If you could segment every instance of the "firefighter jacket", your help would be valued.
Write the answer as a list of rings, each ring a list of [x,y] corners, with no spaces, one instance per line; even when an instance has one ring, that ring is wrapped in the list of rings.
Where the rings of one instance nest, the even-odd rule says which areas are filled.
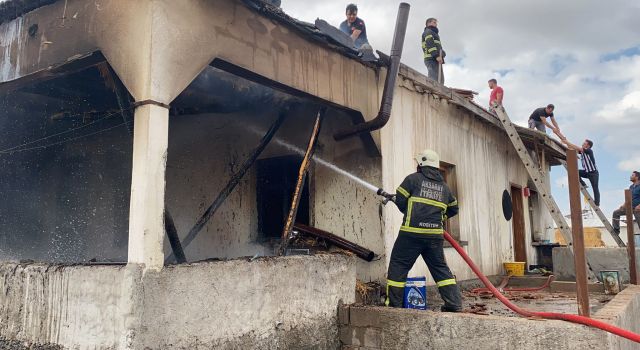
[[[422,47],[424,55],[424,60],[435,60],[442,53],[443,58],[447,55],[442,48],[437,28],[433,27],[425,27],[422,36]]]
[[[419,172],[407,176],[400,186],[397,189],[395,202],[400,211],[404,213],[403,223],[399,231],[409,232],[428,235],[430,237],[442,239],[444,228],[443,223],[447,218],[455,216],[458,212],[458,206],[457,201],[438,170],[432,167],[421,167]]]

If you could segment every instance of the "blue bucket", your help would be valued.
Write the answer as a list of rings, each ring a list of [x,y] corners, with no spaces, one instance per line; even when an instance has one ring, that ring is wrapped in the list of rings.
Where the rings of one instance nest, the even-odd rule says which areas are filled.
[[[426,277],[417,277],[413,278],[408,278],[404,290],[404,308],[425,310],[427,309],[426,286]]]

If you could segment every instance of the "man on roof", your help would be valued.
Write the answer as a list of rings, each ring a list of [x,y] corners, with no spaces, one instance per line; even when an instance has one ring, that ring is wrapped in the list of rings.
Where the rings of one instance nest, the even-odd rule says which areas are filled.
[[[439,34],[438,21],[436,18],[428,18],[426,21],[424,30],[422,36],[422,47],[424,59],[424,63],[427,68],[429,78],[438,82],[444,85],[444,77],[442,67],[446,54],[442,47]]]
[[[545,107],[536,108],[532,113],[529,118],[528,124],[530,129],[536,129],[542,132],[546,132],[546,127],[548,127],[557,135],[562,139],[564,138],[557,123],[553,112],[555,108],[554,104],[549,104]],[[547,118],[551,118],[551,123],[547,122]]]
[[[359,48],[363,45],[368,43],[366,28],[364,21],[357,16],[358,10],[357,6],[354,4],[349,4],[346,8],[346,20],[340,24],[340,30],[349,35],[353,39],[355,48]]]
[[[501,106],[503,101],[504,91],[502,87],[498,86],[497,81],[495,78],[491,78],[493,79],[488,80],[488,85],[491,90],[490,97],[489,105],[490,109],[494,108],[497,104]]]

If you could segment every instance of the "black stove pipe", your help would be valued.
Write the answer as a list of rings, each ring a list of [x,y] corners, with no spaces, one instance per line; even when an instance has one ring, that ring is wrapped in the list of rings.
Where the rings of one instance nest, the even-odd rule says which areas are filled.
[[[384,127],[390,118],[397,75],[398,75],[403,46],[407,27],[410,5],[406,3],[401,3],[399,7],[394,35],[392,45],[390,57],[390,63],[387,71],[381,104],[378,115],[373,119],[367,122],[356,125],[350,128],[337,133],[333,136],[337,140],[342,140],[351,136],[366,132],[374,131]]]

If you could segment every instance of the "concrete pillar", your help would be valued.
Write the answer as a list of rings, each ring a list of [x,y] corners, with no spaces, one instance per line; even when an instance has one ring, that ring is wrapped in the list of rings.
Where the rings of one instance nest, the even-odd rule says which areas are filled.
[[[164,262],[163,244],[164,232],[164,217],[165,173],[168,143],[168,125],[169,119],[168,108],[147,104],[138,107],[135,112],[132,177],[129,222],[128,263],[144,264],[146,269],[161,269]]]

